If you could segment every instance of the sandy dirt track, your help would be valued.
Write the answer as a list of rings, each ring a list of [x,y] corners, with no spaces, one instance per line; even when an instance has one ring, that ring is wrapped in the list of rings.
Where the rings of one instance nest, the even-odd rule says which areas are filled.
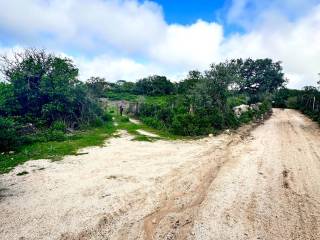
[[[30,161],[7,174],[0,175],[0,239],[144,239],[148,240],[155,239],[320,239],[320,132],[317,125],[296,111],[275,109],[271,118],[258,127],[246,126],[236,133],[226,134],[194,141],[157,141],[152,143],[131,141],[132,137],[123,132],[121,137],[108,140],[105,146],[83,149],[84,155],[67,157],[60,162],[51,162],[44,160]],[[20,171],[29,171],[28,175],[16,176]]]

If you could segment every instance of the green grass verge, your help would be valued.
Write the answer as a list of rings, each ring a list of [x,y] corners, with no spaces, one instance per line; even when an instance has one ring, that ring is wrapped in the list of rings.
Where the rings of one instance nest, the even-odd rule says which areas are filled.
[[[82,132],[78,132],[72,136],[68,136],[66,140],[62,141],[36,142],[38,143],[26,145],[17,150],[13,155],[8,153],[0,155],[0,173],[4,173],[8,172],[13,168],[18,165],[23,163],[31,159],[33,160],[42,159],[60,160],[63,156],[68,155],[75,155],[79,149],[86,147],[93,146],[102,145],[106,138],[110,137],[118,129],[110,122],[99,128],[90,129]]]
[[[160,138],[146,137],[149,139],[154,139],[152,140],[161,139],[172,140],[187,139],[186,137],[174,135],[165,131],[157,130],[150,127],[141,122],[139,123],[141,124],[135,124],[129,121],[127,117],[123,116],[115,115],[114,117],[116,122],[119,124],[118,127],[120,129],[125,130],[130,134],[135,136],[145,136],[136,131],[140,129],[160,136],[158,137]],[[143,139],[144,138],[140,137],[139,139]]]
[[[131,140],[136,141],[144,141],[151,142],[155,139],[153,138],[151,138],[147,136],[143,135],[138,135],[136,136]]]

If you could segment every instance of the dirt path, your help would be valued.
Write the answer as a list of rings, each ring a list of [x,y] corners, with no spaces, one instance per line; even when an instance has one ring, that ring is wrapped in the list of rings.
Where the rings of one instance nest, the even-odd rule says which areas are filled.
[[[152,143],[131,141],[132,137],[122,132],[122,137],[109,140],[105,147],[83,149],[84,155],[67,157],[62,161],[52,163],[44,160],[31,161],[7,174],[0,176],[0,239],[179,239],[320,239],[320,132],[317,126],[301,114],[291,110],[275,110],[273,116],[264,124],[253,130],[248,126],[243,128],[237,133],[193,141],[177,141],[173,142],[157,141]],[[28,171],[28,175],[16,176],[20,171]]]
[[[310,239],[320,239],[320,132],[316,124],[297,112],[290,110],[274,110],[274,116],[262,126],[253,131],[250,140],[245,144],[239,144],[232,149],[231,160],[223,168],[218,176],[208,190],[208,195],[200,209],[192,231],[193,235],[188,239],[299,239],[303,240]]]

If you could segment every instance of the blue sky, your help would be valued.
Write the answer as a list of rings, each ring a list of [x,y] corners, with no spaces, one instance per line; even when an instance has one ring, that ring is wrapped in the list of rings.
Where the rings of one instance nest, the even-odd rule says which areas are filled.
[[[289,87],[299,88],[305,85],[314,85],[318,79],[320,48],[320,0],[205,0],[189,1],[159,0],[153,1],[133,0],[0,0],[0,53],[9,54],[27,47],[43,48],[60,55],[72,58],[80,70],[80,79],[85,80],[91,76],[101,76],[112,82],[118,79],[134,80],[153,74],[163,74],[175,81],[182,79],[192,69],[205,70],[212,63],[234,58],[263,58],[267,57],[283,62],[284,70],[289,81]]]
[[[163,9],[164,17],[167,22],[171,24],[180,24],[189,25],[195,23],[199,18],[207,22],[218,22],[224,25],[224,34],[227,35],[237,32],[242,33],[244,30],[241,25],[237,25],[236,23],[228,22],[227,15],[230,8],[232,4],[231,0],[223,1],[225,0],[200,0],[186,1],[185,0],[183,4],[182,1],[158,0],[154,2],[157,2]]]
[[[191,24],[200,18],[208,22],[215,21],[219,20],[219,15],[222,10],[227,7],[229,1],[217,0],[206,0],[184,1],[157,0],[156,2],[161,5],[164,11],[165,20],[169,23]]]

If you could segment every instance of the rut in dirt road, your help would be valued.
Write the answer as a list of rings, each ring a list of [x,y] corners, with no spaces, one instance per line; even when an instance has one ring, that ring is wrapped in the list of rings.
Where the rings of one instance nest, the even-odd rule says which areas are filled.
[[[193,225],[195,215],[202,202],[205,200],[208,189],[211,184],[217,176],[222,166],[229,161],[230,152],[229,150],[232,146],[237,144],[248,135],[250,128],[244,130],[241,134],[234,136],[219,149],[214,149],[206,153],[207,162],[203,167],[198,169],[197,177],[197,181],[193,182],[193,187],[187,191],[183,192],[179,186],[179,180],[175,184],[175,190],[166,193],[167,197],[161,204],[159,208],[144,219],[144,240],[163,239],[184,239],[188,236]]]

